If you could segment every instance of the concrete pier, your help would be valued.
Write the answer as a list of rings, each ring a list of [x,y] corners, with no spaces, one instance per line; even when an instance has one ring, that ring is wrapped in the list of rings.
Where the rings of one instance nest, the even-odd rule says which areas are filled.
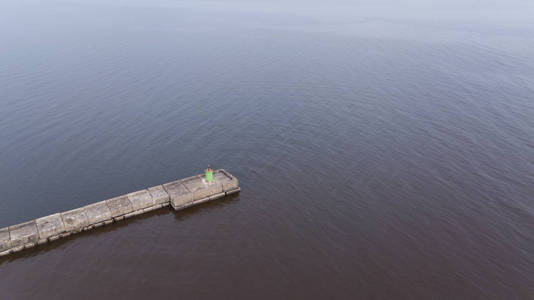
[[[238,180],[227,171],[220,169],[213,172],[213,182],[207,182],[203,175],[194,176],[152,187],[92,204],[79,208],[47,216],[30,221],[0,229],[0,256],[16,252],[65,237],[86,230],[92,229],[170,205],[174,210],[179,210],[205,202],[217,199],[240,191]]]

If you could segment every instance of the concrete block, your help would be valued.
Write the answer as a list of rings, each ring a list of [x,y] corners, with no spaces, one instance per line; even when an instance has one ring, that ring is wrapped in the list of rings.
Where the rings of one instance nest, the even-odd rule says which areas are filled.
[[[170,200],[169,194],[166,192],[162,185],[158,185],[158,186],[148,188],[148,191],[151,195],[153,199],[156,204],[168,203]]]
[[[112,217],[115,218],[119,216],[127,214],[133,211],[133,207],[131,203],[128,199],[127,195],[123,195],[123,196],[116,197],[108,200],[106,200],[106,202],[112,214]]]
[[[239,187],[237,188],[226,192],[226,195],[230,195],[241,191],[241,190]]]
[[[25,245],[24,244],[24,249],[27,249],[35,247],[38,243],[39,242],[31,242],[29,243]]]
[[[180,181],[176,181],[164,185],[164,187],[170,197],[170,201],[171,205],[175,208],[181,207],[185,205],[193,200],[193,193],[188,190]]]
[[[92,226],[95,228],[96,228],[100,227],[104,225],[104,222],[98,222],[100,223],[96,223]]]
[[[126,218],[128,218],[136,216],[143,213],[143,210],[134,210],[134,211],[123,216]]]
[[[11,247],[23,247],[28,244],[37,243],[39,236],[35,220],[31,221],[12,226],[9,227],[11,243]]]
[[[224,197],[226,195],[225,192],[221,192],[223,193],[220,193],[213,195],[209,197],[209,200],[214,200]]]
[[[224,170],[221,169],[214,172],[214,181],[215,181],[219,182],[222,186],[224,192],[229,191],[238,188],[239,184],[238,179],[233,176]]]
[[[62,219],[60,213],[55,214],[51,215],[37,219],[36,223],[40,239],[45,240],[52,236],[60,234],[65,232],[65,227]]]
[[[129,201],[132,203],[133,209],[135,211],[141,210],[148,207],[152,206],[156,203],[155,202],[153,198],[146,188],[145,190],[138,191],[127,195]]]
[[[202,177],[198,176],[199,177],[194,177],[183,181],[183,183],[189,191],[193,192],[193,200],[198,200],[223,192],[221,183],[215,180],[214,179],[211,183],[207,183]]]
[[[123,214],[122,216],[114,217],[114,221],[120,221],[125,219],[125,217]]]
[[[22,251],[24,249],[24,245],[20,245],[22,246],[18,246],[11,249],[11,252],[14,253]]]
[[[3,252],[10,249],[11,248],[11,244],[9,228],[7,227],[0,229],[0,252]]]
[[[156,204],[156,205],[149,207],[143,209],[142,212],[145,213],[153,211],[162,207],[163,204]]]
[[[237,179],[225,170],[221,169],[214,171],[214,180],[210,183],[206,182],[203,175],[197,175],[166,184],[153,187],[93,204],[80,208],[40,218],[36,220],[0,229],[0,256],[5,255],[61,238],[70,236],[84,230],[88,230],[143,213],[170,205],[177,210],[182,209],[208,201],[220,198],[226,195],[240,191]]]
[[[110,209],[105,201],[101,201],[90,205],[85,206],[85,213],[87,217],[88,223],[88,225],[96,224],[107,220],[112,219],[112,214]]]
[[[211,200],[210,197],[206,197],[206,198],[199,199],[194,201],[190,204],[190,206],[194,206],[202,203],[207,202]]]
[[[88,225],[88,219],[85,213],[85,207],[80,208],[61,213],[61,217],[62,217],[66,232],[73,233],[78,232]]]

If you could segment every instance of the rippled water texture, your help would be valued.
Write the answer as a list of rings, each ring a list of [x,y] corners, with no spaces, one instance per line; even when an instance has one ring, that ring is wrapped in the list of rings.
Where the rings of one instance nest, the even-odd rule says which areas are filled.
[[[534,6],[527,1],[411,1],[309,2],[149,1],[82,0],[6,1],[0,11],[0,228],[202,172],[206,165],[229,170],[240,179],[242,194],[181,212],[162,210],[0,259],[0,299],[184,298],[211,299],[534,299]]]

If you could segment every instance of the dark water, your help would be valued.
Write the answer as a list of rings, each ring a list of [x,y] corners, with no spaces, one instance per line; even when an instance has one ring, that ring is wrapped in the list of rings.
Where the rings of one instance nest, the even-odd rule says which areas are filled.
[[[316,3],[308,2],[103,1],[6,1],[0,6],[0,228],[201,172],[207,164],[228,169],[241,180],[242,194],[178,213],[165,209],[5,258],[0,261],[0,299],[182,298],[187,299],[534,299],[534,18],[534,6],[527,1],[361,2]]]

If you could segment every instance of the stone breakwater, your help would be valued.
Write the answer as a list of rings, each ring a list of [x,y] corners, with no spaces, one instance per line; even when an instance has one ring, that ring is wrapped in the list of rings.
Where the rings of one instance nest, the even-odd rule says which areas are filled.
[[[170,205],[173,209],[178,210],[223,197],[240,191],[238,180],[227,171],[220,169],[213,172],[213,182],[206,182],[203,174],[186,178],[123,195],[75,209],[47,216],[30,221],[0,229],[0,257],[5,255],[50,242],[83,231],[106,225],[137,215]]]

